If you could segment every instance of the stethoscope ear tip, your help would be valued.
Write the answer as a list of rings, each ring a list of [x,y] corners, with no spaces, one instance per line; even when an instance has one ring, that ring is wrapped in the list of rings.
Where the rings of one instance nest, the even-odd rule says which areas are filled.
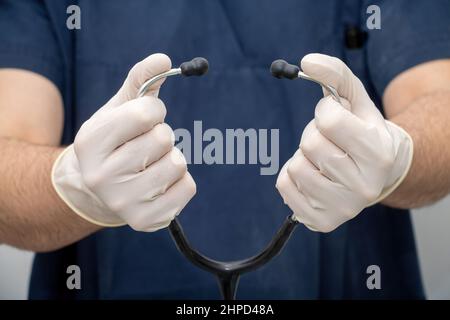
[[[202,57],[197,57],[189,61],[185,62],[180,65],[181,73],[182,75],[187,76],[200,76],[204,74],[208,71],[209,67],[209,63],[208,63],[207,59],[206,59]]]
[[[270,71],[273,76],[280,79],[282,78],[293,79],[297,78],[299,73],[300,69],[298,66],[287,63],[285,60],[279,59],[274,61],[273,61],[270,67]]]

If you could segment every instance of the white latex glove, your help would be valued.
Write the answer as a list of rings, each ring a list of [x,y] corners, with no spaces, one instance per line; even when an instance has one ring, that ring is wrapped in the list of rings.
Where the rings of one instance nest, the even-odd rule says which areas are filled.
[[[343,223],[355,217],[366,207],[380,201],[397,188],[407,174],[412,161],[413,145],[411,137],[401,128],[384,118],[369,97],[362,83],[340,59],[320,54],[309,54],[302,59],[301,66],[305,73],[315,79],[334,87],[338,92],[343,104],[339,104],[330,96],[326,96],[320,100],[315,109],[315,118],[304,128],[299,148],[294,155],[283,167],[279,174],[276,186],[288,206],[293,210],[295,218],[313,231],[330,232]]]
[[[137,231],[153,231],[166,227],[196,193],[196,185],[188,172],[184,156],[174,145],[174,132],[164,121],[166,110],[163,102],[156,97],[163,80],[156,83],[145,97],[135,99],[140,85],[153,76],[171,68],[171,60],[164,54],[154,54],[134,66],[119,91],[87,121],[83,124],[75,138],[74,144],[65,149],[54,163],[52,174],[53,185],[59,196],[77,214],[90,222],[103,226],[117,226],[127,224]]]

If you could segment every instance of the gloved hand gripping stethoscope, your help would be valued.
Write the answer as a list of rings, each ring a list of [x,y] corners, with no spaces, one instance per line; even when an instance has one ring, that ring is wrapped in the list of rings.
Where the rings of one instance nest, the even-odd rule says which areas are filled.
[[[218,279],[221,293],[224,299],[230,300],[235,298],[237,288],[240,275],[258,268],[265,264],[277,255],[278,255],[290,237],[298,223],[294,216],[289,216],[285,221],[266,248],[258,254],[252,257],[242,260],[227,262],[222,262],[211,259],[201,254],[191,246],[184,233],[181,225],[177,217],[169,224],[169,231],[179,250],[185,257],[195,265],[215,275]],[[137,97],[142,97],[152,85],[160,79],[175,75],[179,75],[190,76],[195,75],[199,76],[205,74],[208,69],[208,60],[198,57],[190,61],[182,63],[179,68],[174,68],[159,74],[146,81],[141,87],[138,92]],[[289,64],[285,61],[281,60],[277,60],[272,63],[270,70],[273,75],[278,78],[282,78],[293,79],[300,78],[316,82],[329,92],[336,101],[340,102],[339,96],[334,88],[312,78],[301,72],[297,66]]]

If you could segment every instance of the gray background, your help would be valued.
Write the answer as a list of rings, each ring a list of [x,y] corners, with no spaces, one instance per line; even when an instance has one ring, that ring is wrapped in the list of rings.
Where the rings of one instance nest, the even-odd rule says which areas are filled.
[[[413,211],[413,218],[423,278],[428,298],[431,299],[450,299],[450,197],[450,196],[432,206]],[[4,245],[0,245],[0,299],[26,299],[32,259],[32,253],[15,249]]]

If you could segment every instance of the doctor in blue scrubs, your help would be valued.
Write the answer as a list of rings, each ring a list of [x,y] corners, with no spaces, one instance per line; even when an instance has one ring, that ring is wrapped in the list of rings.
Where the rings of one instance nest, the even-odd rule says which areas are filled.
[[[36,251],[29,291],[30,299],[189,299],[220,298],[215,278],[192,265],[177,250],[165,226],[177,213],[187,235],[199,251],[218,260],[234,260],[253,255],[266,245],[286,217],[294,212],[301,223],[280,255],[264,267],[241,277],[237,299],[259,299],[424,298],[412,227],[408,209],[432,202],[448,194],[449,152],[441,149],[448,134],[450,95],[444,84],[450,81],[450,1],[344,1],[300,0],[129,1],[1,0],[0,9],[0,176],[0,242]],[[310,53],[321,53],[323,60],[338,63],[328,71],[341,73],[333,83],[347,104],[361,102],[344,88],[348,80],[357,87],[371,113],[396,125],[383,127],[390,140],[399,131],[413,140],[414,154],[403,173],[402,184],[381,202],[355,205],[345,218],[328,225],[314,220],[315,211],[335,217],[334,212],[359,199],[356,191],[332,208],[317,201],[301,202],[276,182],[283,173],[261,175],[261,166],[249,163],[191,163],[186,168],[196,185],[173,212],[174,198],[160,205],[174,214],[162,218],[160,206],[148,215],[158,216],[154,223],[140,228],[143,217],[136,218],[134,208],[114,199],[128,200],[143,189],[121,188],[125,180],[110,179],[122,166],[105,178],[94,174],[109,166],[99,158],[107,143],[116,138],[125,142],[152,129],[137,129],[127,109],[160,110],[163,101],[167,116],[151,114],[152,128],[163,121],[173,129],[185,128],[194,136],[194,124],[201,121],[204,130],[214,127],[225,134],[227,129],[279,129],[279,169],[296,153],[305,128],[320,112],[320,102],[337,103],[323,97],[320,86],[311,82],[273,79],[267,67],[278,57],[294,63]],[[174,67],[196,56],[206,57],[211,65],[207,75],[197,78],[169,79],[149,97],[135,100],[136,89],[152,72],[168,70],[168,59],[147,62],[149,54],[166,53]],[[49,177],[70,165],[72,178],[62,177],[67,188],[87,188],[83,194],[64,199],[64,186],[57,190]],[[368,29],[366,8],[373,3],[380,7],[380,29]],[[81,271],[81,289],[67,288],[68,266],[77,265]],[[76,4],[80,10],[80,29],[67,28],[67,7]],[[381,288],[368,287],[368,267],[379,266]],[[394,157],[387,167],[373,159],[373,173],[379,167],[389,168],[388,178],[398,158]],[[115,112],[124,117],[107,131],[102,131]],[[353,107],[345,104],[337,107],[350,114]],[[88,177],[87,187],[79,187],[79,179]],[[319,194],[332,199],[326,186]],[[104,217],[106,227],[95,224]],[[111,154],[120,146],[110,144]],[[407,149],[412,157],[412,143]]]

